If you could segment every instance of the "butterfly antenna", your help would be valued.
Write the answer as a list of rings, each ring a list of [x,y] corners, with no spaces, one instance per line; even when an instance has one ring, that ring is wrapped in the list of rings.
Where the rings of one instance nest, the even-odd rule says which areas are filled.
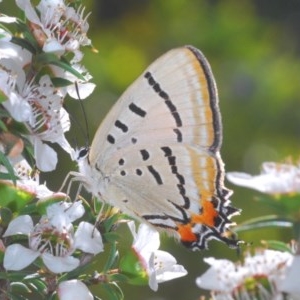
[[[75,82],[75,86],[76,92],[78,96],[79,102],[83,113],[85,125],[86,131],[86,135],[85,133],[86,139],[86,147],[88,148],[90,144],[89,127],[88,125],[86,112],[83,105],[82,100],[80,97],[78,84],[79,83]],[[82,131],[82,126],[81,129]]]
[[[75,86],[79,101],[83,114],[85,122],[85,130],[82,125],[78,120],[78,118],[76,118],[71,114],[66,106],[67,105],[63,105],[64,109],[67,111],[72,122],[74,122],[77,126],[84,137],[85,139],[85,148],[88,148],[90,139],[89,138],[89,131],[86,113],[81,99],[79,93],[78,85],[76,81],[75,84]],[[74,141],[76,146],[78,149],[78,142],[76,136],[74,139],[73,137],[73,143]]]

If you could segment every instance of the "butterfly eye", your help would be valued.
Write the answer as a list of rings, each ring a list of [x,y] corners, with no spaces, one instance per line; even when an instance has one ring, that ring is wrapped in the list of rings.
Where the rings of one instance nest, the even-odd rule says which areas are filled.
[[[89,148],[85,147],[83,148],[81,148],[78,153],[78,157],[77,158],[78,160],[84,158],[88,155],[89,151]]]

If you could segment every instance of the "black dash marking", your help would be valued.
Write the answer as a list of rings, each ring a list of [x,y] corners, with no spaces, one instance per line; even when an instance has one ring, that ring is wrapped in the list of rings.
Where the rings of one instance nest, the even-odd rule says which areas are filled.
[[[160,87],[159,83],[155,80],[150,72],[146,72],[144,76],[148,81],[149,84],[154,90],[164,101],[169,110],[173,116],[174,119],[177,127],[181,127],[182,125],[182,121],[176,107],[172,101],[167,93]]]
[[[177,111],[173,111],[175,112],[172,112],[172,114],[175,120],[176,124],[177,127],[181,127],[182,126],[182,122],[178,112]]]
[[[120,174],[121,176],[125,176],[126,174],[127,173],[123,170],[121,170]]]
[[[167,101],[169,98],[167,93],[163,91],[160,91],[159,94],[160,97]]]
[[[121,201],[124,203],[127,203],[128,201],[129,200],[125,199]]]
[[[137,140],[137,139],[133,137],[134,138],[131,138],[132,143],[135,144],[136,144]]]
[[[116,143],[115,142],[115,138],[111,135],[109,134],[107,137],[107,141],[112,144]]]
[[[135,104],[134,103],[130,103],[129,108],[131,111],[141,117],[145,117],[146,113],[146,111],[145,111],[139,107]]]
[[[186,195],[186,191],[183,185],[179,184],[177,186],[179,190],[179,192],[181,195],[185,203],[183,207],[183,208],[187,208],[186,209],[190,207],[190,200]]]
[[[166,155],[167,157],[172,155],[172,151],[170,147],[161,147],[161,150],[165,153],[165,157]]]
[[[156,93],[160,93],[161,89],[159,84],[157,83],[156,82],[153,86],[153,88]]]
[[[115,123],[115,126],[118,128],[123,132],[124,132],[124,133],[128,131],[128,129],[127,125],[126,125],[120,121],[118,119]]]
[[[173,129],[173,130],[177,136],[177,142],[182,142],[182,135],[181,131],[177,128]]]
[[[169,165],[176,165],[176,157],[174,156],[168,156],[168,159]]]
[[[142,171],[140,169],[136,169],[136,173],[139,177],[140,176],[142,175]]]
[[[149,165],[151,166],[147,166],[148,169],[151,174],[152,174],[156,181],[158,185],[162,185],[163,183],[159,173],[152,167],[154,166]]]
[[[124,165],[125,162],[124,159],[121,158],[118,163],[120,164],[118,165]]]
[[[175,112],[176,110],[176,108],[172,102],[168,99],[168,100],[165,101],[165,103],[168,107],[171,112]]]
[[[184,177],[180,174],[178,172],[177,166],[173,165],[172,164],[171,169],[172,173],[176,175],[177,179],[178,179],[180,184],[184,185],[185,183]]]
[[[142,154],[142,158],[145,162],[145,160],[149,159],[150,156],[148,151],[144,149],[142,149],[141,151],[140,149],[141,156]]]

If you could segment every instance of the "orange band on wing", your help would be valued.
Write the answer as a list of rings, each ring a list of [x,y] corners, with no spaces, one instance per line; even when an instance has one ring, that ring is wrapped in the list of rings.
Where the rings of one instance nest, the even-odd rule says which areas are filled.
[[[197,241],[197,237],[192,231],[192,225],[190,224],[186,224],[184,225],[178,225],[178,229],[177,230],[180,236],[181,241],[184,242],[192,242]]]
[[[198,214],[193,214],[191,219],[191,223],[198,223],[206,225],[211,227],[215,226],[215,217],[219,216],[218,215],[218,213],[215,209],[211,201],[203,200],[202,202],[201,200],[202,208],[202,214],[196,215]]]

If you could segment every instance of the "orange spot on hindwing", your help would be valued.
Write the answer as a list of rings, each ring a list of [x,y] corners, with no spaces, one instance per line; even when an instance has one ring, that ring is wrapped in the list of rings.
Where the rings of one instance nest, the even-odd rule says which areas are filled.
[[[191,222],[197,224],[201,224],[213,227],[215,226],[215,219],[218,215],[218,213],[215,209],[212,202],[206,200],[202,200],[204,201],[201,201],[203,206],[202,209],[203,209],[202,214],[196,215],[197,214],[192,215]]]

